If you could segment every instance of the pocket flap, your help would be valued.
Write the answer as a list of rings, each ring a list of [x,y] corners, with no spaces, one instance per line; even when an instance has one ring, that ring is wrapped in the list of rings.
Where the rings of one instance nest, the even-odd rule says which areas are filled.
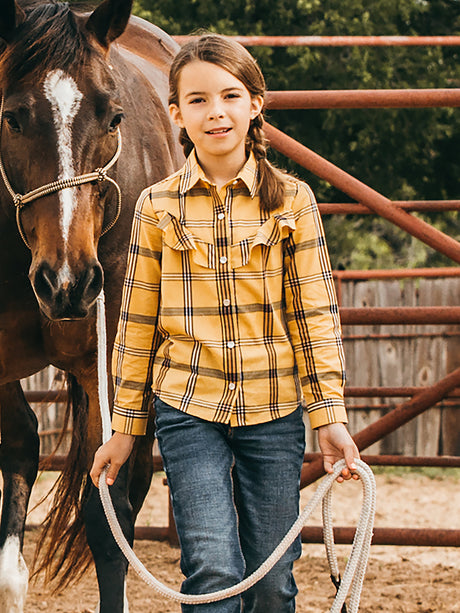
[[[274,246],[287,237],[296,227],[294,216],[292,211],[282,211],[284,212],[275,214],[262,224],[254,236],[246,239],[232,246],[232,264],[234,268],[247,265],[249,261],[252,249],[258,245]]]

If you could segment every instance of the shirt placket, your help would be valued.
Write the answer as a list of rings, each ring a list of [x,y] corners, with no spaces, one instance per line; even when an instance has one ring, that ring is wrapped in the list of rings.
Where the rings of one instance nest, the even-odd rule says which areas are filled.
[[[215,186],[212,186],[214,209],[214,242],[216,251],[217,283],[217,292],[221,322],[222,338],[223,365],[225,381],[225,386],[218,412],[226,411],[226,421],[230,420],[231,414],[237,398],[239,376],[240,350],[237,337],[236,312],[233,302],[233,293],[232,289],[233,279],[230,255],[231,238],[228,213],[233,195],[231,187],[227,187],[224,203],[220,197]]]

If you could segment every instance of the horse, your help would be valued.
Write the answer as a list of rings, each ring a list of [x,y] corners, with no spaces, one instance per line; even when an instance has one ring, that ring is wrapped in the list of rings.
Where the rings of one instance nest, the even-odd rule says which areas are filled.
[[[97,492],[88,476],[94,452],[101,442],[97,376],[96,299],[104,288],[107,313],[108,364],[116,331],[134,207],[141,190],[175,171],[182,162],[176,131],[168,120],[168,68],[177,50],[177,44],[159,28],[131,15],[132,0],[104,0],[92,11],[53,0],[2,0],[0,7],[0,87],[1,91],[0,146],[0,395],[1,426],[0,465],[4,481],[0,537],[0,611],[7,613],[23,613],[29,574],[22,555],[26,514],[30,493],[38,471],[39,447],[36,416],[25,399],[20,380],[52,364],[67,373],[68,404],[73,422],[71,446],[41,536],[36,568],[60,588],[77,579],[94,559],[98,581],[100,613],[120,613],[128,611],[125,590],[127,564],[109,530]],[[141,437],[111,491],[116,511],[128,541],[133,541],[135,518],[148,489],[152,473],[152,436]]]

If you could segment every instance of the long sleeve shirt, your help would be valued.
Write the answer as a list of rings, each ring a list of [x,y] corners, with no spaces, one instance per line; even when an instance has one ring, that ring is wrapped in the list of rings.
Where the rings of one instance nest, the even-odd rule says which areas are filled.
[[[287,415],[304,402],[313,428],[330,423],[347,421],[343,398],[345,376],[340,324],[333,280],[321,221],[312,191],[302,182],[288,179],[283,207],[269,213],[260,210],[257,188],[257,166],[252,154],[234,180],[219,189],[208,181],[192,152],[181,170],[142,192],[135,210],[118,330],[113,353],[115,396],[112,426],[117,431],[133,434],[144,434],[148,415],[148,400],[152,393],[173,407],[204,419],[239,426],[262,423]]]

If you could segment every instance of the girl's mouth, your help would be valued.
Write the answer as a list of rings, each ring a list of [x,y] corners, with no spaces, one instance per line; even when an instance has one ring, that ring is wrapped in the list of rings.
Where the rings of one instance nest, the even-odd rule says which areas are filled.
[[[218,128],[214,129],[206,131],[206,133],[212,135],[216,134],[216,135],[229,133],[228,132],[232,129],[230,128]]]

